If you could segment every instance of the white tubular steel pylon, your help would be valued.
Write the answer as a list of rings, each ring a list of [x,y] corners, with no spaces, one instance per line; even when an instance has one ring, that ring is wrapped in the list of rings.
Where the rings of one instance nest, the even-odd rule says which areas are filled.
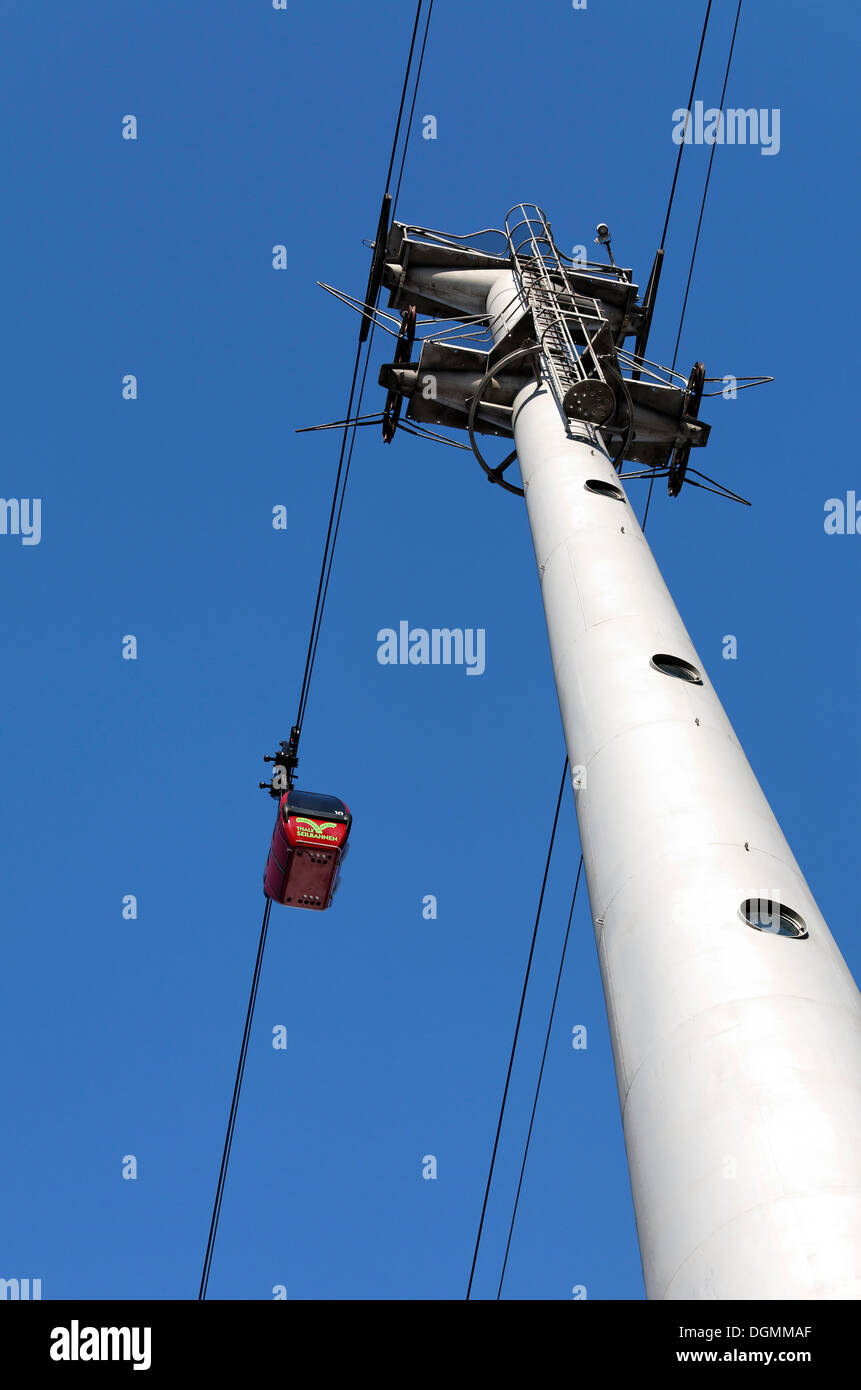
[[[499,398],[484,421],[487,431],[513,434],[534,546],[567,748],[611,1035],[647,1296],[652,1299],[856,1299],[861,1297],[861,998],[688,635],[620,482],[596,420],[579,420],[560,411],[559,365],[538,352],[528,378],[508,404]],[[512,346],[512,305],[528,317],[521,274],[501,267],[490,279],[485,306],[499,362]],[[488,265],[455,267],[442,255],[445,305],[472,313],[477,279],[488,289]],[[388,275],[394,305],[421,291],[425,313],[435,294],[432,262],[411,269],[407,255]],[[414,418],[450,423],[451,400],[433,417],[420,363],[399,380],[389,368],[385,383],[413,387]],[[629,305],[613,332],[614,342],[638,326]],[[566,313],[572,286],[562,277],[559,302]],[[466,377],[487,379],[480,367],[466,358]]]
[[[650,1298],[705,1299],[861,1298],[861,1012],[858,991],[700,662],[631,508],[585,490],[588,478],[614,479],[605,453],[567,437],[546,386],[526,388],[515,401],[515,436],[541,585],[568,754],[577,782],[577,813],[612,1042],[647,1293]],[[738,914],[742,902],[756,897],[787,905],[803,918],[810,936],[799,940],[749,927]],[[653,654],[680,656],[702,673],[702,685],[665,675],[650,665]]]

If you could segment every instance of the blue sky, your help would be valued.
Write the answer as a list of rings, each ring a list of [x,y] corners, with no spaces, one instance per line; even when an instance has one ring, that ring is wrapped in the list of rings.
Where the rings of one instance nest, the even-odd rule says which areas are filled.
[[[0,1277],[42,1278],[44,1298],[195,1298],[262,911],[261,879],[275,807],[255,786],[295,713],[338,439],[293,431],[343,414],[358,321],[314,282],[364,292],[413,7],[213,0],[7,4],[3,4],[5,171],[3,497],[43,499],[40,544],[0,534],[3,605],[2,972],[4,1140],[0,1149]],[[462,1298],[466,1284],[564,751],[528,528],[521,504],[488,485],[470,456],[401,435],[387,448],[376,429],[359,432],[303,738],[299,785],[341,796],[353,810],[352,851],[335,906],[327,915],[274,910],[208,1296],[265,1300],[282,1283],[291,1298]],[[725,104],[781,110],[781,152],[719,148],[678,364],[704,359],[710,375],[772,373],[774,385],[706,404],[713,430],[703,467],[754,501],[749,510],[688,489],[672,503],[657,484],[647,533],[696,645],[850,967],[861,967],[854,883],[858,836],[858,537],[824,533],[824,504],[861,484],[848,424],[856,371],[844,285],[858,212],[855,180],[857,12],[847,2],[746,4]],[[540,201],[563,248],[591,242],[598,220],[611,224],[616,256],[644,285],[660,233],[673,168],[672,111],[686,103],[704,5],[593,0],[581,12],[558,0],[525,10],[507,0],[436,1],[416,114],[437,116],[437,140],[411,134],[399,215],[453,232],[499,224],[514,201]],[[504,1292],[508,1297],[642,1299],[643,1287],[588,899],[580,893]],[[494,1296],[579,850],[572,804],[566,797],[474,1294]],[[670,361],[709,148],[690,146],[684,157],[649,354]],[[486,629],[486,669],[379,666],[376,633],[400,622]],[[716,0],[697,95],[717,105],[736,5]],[[382,404],[375,377],[390,340],[377,339],[365,410]],[[138,376],[138,400],[121,399],[124,374]],[[722,660],[722,637],[737,635],[738,660]],[[122,919],[123,895],[138,896],[138,920]],[[589,1048],[572,1050],[572,1027],[587,1025]],[[273,245],[288,246],[287,270],[272,270]],[[120,138],[126,113],[139,120],[137,141]],[[422,920],[423,895],[438,897],[438,919]],[[122,660],[124,635],[137,636],[138,660]],[[287,506],[287,531],[270,526],[275,505]],[[438,1158],[437,1181],[421,1178],[426,1154]]]

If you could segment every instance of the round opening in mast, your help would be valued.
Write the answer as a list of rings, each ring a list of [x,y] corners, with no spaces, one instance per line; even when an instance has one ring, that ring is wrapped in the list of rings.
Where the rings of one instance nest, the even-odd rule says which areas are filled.
[[[653,656],[650,664],[657,670],[664,674],[696,684],[702,684],[702,676],[695,666],[681,658],[668,654],[660,653]]]
[[[613,484],[600,479],[589,479],[583,484],[586,490],[598,495],[622,502],[626,501],[625,495],[621,489]]]
[[[802,917],[792,909],[774,900],[761,898],[751,898],[743,902],[739,910],[741,918],[750,926],[757,930],[794,939],[805,939],[809,935],[807,927]]]

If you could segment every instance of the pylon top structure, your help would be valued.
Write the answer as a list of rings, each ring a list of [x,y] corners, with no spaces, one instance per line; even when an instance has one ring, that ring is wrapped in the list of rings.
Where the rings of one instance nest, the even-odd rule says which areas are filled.
[[[371,308],[380,282],[390,290],[390,306],[402,311],[402,328],[394,361],[382,367],[379,381],[388,390],[383,437],[392,438],[406,398],[405,418],[419,425],[466,429],[477,456],[491,480],[518,494],[522,490],[502,477],[516,455],[491,468],[477,446],[476,435],[513,436],[512,411],[515,397],[531,379],[547,381],[563,421],[592,427],[620,471],[624,461],[641,465],[649,475],[667,476],[670,495],[677,495],[686,477],[691,448],[705,446],[711,427],[698,418],[706,371],[698,362],[687,377],[644,359],[661,267],[660,252],[641,300],[630,269],[568,257],[556,245],[546,214],[535,204],[519,203],[508,213],[504,229],[459,236],[397,222],[391,226],[368,291]],[[416,313],[440,318],[455,313],[462,326],[420,342],[417,358],[414,349]],[[488,295],[497,276],[509,291],[496,312],[492,347],[477,346],[470,339],[486,337]],[[623,347],[628,338],[635,338],[633,354]]]

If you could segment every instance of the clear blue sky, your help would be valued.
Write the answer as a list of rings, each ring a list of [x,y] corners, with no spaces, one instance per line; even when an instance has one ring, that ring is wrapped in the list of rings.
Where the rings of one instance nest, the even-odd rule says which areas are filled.
[[[0,535],[5,667],[2,706],[2,1089],[0,1276],[42,1278],[44,1297],[195,1298],[263,904],[261,879],[275,808],[255,786],[294,715],[337,449],[336,435],[295,436],[295,428],[343,414],[357,320],[314,285],[316,279],[363,293],[412,16],[410,5],[208,0],[4,4],[3,496],[43,499],[41,544]],[[279,1283],[295,1298],[460,1298],[464,1294],[564,749],[526,518],[518,501],[489,488],[470,456],[401,436],[387,448],[374,428],[359,434],[303,741],[299,785],[344,797],[354,813],[353,849],[334,910],[324,916],[274,908],[209,1297],[266,1300]],[[689,490],[672,503],[658,485],[647,531],[690,632],[850,966],[861,968],[855,885],[858,836],[859,537],[824,534],[824,502],[861,486],[849,405],[857,376],[847,285],[856,228],[857,12],[847,2],[746,4],[726,104],[781,110],[781,152],[719,148],[680,355],[684,370],[701,357],[711,374],[773,373],[775,385],[707,404],[713,430],[703,467],[755,502],[750,510]],[[611,224],[616,255],[644,284],[660,232],[673,168],[672,110],[685,105],[704,4],[548,0],[528,9],[509,0],[436,1],[417,113],[437,116],[437,141],[412,133],[399,211],[405,219],[454,231],[499,224],[513,201],[542,202],[563,248],[590,242],[599,219]],[[504,1292],[514,1298],[643,1298],[643,1288],[599,975],[585,891],[579,901]],[[566,799],[475,1293],[493,1297],[578,854],[573,806]],[[691,145],[684,158],[650,353],[670,360],[709,149]],[[486,629],[486,671],[378,665],[376,632],[399,622]],[[717,105],[735,4],[716,0],[698,95]],[[375,373],[390,340],[378,341],[365,409],[381,404]],[[138,376],[138,400],[121,399],[123,374]],[[438,896],[438,920],[422,920],[422,895]],[[123,635],[137,635],[138,661],[122,660]],[[570,1048],[575,1024],[589,1027],[587,1051]],[[274,244],[288,246],[288,270],[271,269]],[[721,659],[724,635],[738,636],[738,661]],[[122,919],[123,895],[138,895],[138,920]],[[136,143],[120,137],[128,113],[140,121]],[[438,1180],[421,1179],[424,1155],[437,1156]],[[270,526],[276,504],[288,507],[286,533]],[[287,1050],[272,1050],[274,1026],[287,1027]],[[126,1154],[137,1157],[138,1179],[121,1178]]]

